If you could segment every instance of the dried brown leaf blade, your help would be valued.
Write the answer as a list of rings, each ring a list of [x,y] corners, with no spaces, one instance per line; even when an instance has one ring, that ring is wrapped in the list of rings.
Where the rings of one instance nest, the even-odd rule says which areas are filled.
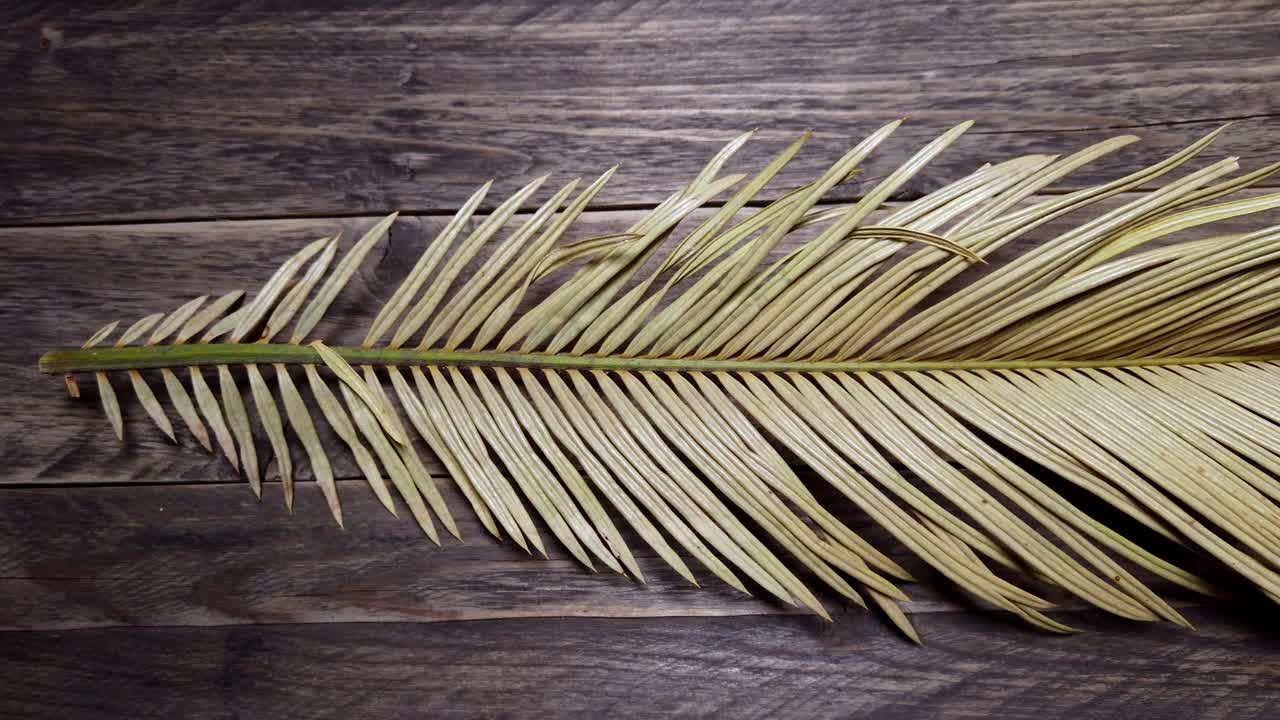
[[[232,312],[240,293],[195,299],[132,323],[106,348],[114,322],[77,349],[47,353],[40,366],[75,385],[75,372],[92,373],[113,430],[123,437],[123,414],[109,374],[124,373],[147,414],[171,437],[174,430],[143,372],[158,368],[174,408],[203,445],[213,443],[261,489],[252,432],[263,425],[292,501],[291,441],[300,442],[334,516],[342,522],[333,465],[289,369],[301,364],[316,403],[382,504],[395,512],[394,486],[427,536],[438,542],[436,518],[456,537],[457,527],[416,440],[424,441],[488,532],[549,556],[542,529],[576,560],[644,578],[618,526],[625,523],[675,573],[697,584],[679,549],[728,586],[828,615],[811,579],[853,605],[875,608],[917,643],[898,585],[913,573],[845,523],[863,515],[911,557],[974,597],[1050,633],[1075,632],[1048,613],[1063,594],[1122,618],[1190,626],[1162,591],[1171,584],[1211,597],[1220,592],[1205,578],[1225,574],[1280,603],[1280,403],[1269,390],[1280,377],[1280,227],[1241,228],[1280,208],[1280,194],[1240,193],[1274,175],[1280,164],[1242,173],[1235,157],[1188,168],[1222,130],[1115,181],[1068,192],[1037,194],[1076,170],[1135,141],[1123,135],[1060,157],[1038,154],[993,161],[907,201],[886,205],[969,128],[962,122],[923,146],[887,175],[865,181],[854,201],[828,199],[901,124],[881,126],[813,181],[761,198],[806,143],[802,136],[760,169],[740,173],[730,166],[753,133],[733,138],[689,182],[612,234],[577,234],[578,220],[614,170],[581,191],[572,179],[528,212],[520,210],[547,178],[534,179],[490,212],[480,210],[489,184],[472,195],[425,251],[378,314],[359,348],[305,340],[397,216],[376,222],[334,268],[336,241],[315,241],[290,257],[247,304]],[[250,417],[235,382],[243,368],[259,412]],[[1189,553],[1217,570],[1202,577],[1181,567]],[[221,403],[201,375],[205,365],[218,368]],[[272,340],[297,317],[291,343]]]

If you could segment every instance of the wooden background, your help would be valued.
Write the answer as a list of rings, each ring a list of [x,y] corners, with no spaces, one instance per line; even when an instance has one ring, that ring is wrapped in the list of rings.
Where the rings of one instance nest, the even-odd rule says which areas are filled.
[[[1280,10],[1274,0],[829,3],[550,3],[520,0],[485,6],[384,1],[371,8],[284,12],[271,2],[5,3],[0,9],[0,662],[0,718],[161,718],[623,716],[1046,718],[1274,717],[1280,714],[1280,656],[1273,610],[1214,605],[1171,593],[1199,632],[1119,622],[1068,603],[1060,617],[1092,632],[1071,638],[1047,637],[979,609],[926,574],[910,610],[927,646],[909,645],[876,617],[835,605],[835,625],[715,586],[697,592],[644,556],[649,586],[584,572],[560,554],[538,561],[484,537],[469,516],[461,527],[469,542],[437,548],[379,509],[361,480],[341,481],[348,531],[334,528],[313,485],[303,482],[295,515],[285,514],[274,482],[259,504],[226,465],[193,447],[166,444],[136,411],[128,417],[129,444],[118,445],[93,402],[68,400],[60,382],[34,370],[41,350],[77,343],[103,321],[169,308],[197,293],[252,285],[301,242],[399,208],[408,215],[336,308],[335,336],[354,331],[462,197],[491,176],[502,193],[543,172],[561,181],[624,165],[583,223],[617,230],[693,172],[715,148],[741,129],[763,129],[743,160],[763,159],[808,127],[818,134],[784,179],[805,179],[872,128],[899,115],[911,120],[866,169],[874,179],[939,130],[968,117],[979,126],[907,187],[905,197],[924,192],[984,162],[1026,152],[1067,151],[1124,131],[1144,139],[1055,189],[1097,181],[1164,155],[1229,119],[1235,126],[1210,157],[1240,154],[1248,168],[1280,159]]]

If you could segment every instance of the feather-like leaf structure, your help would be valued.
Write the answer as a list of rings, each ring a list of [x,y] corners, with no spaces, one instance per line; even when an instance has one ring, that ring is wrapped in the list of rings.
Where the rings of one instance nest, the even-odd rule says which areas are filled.
[[[530,552],[550,554],[539,523],[573,559],[645,581],[626,533],[695,586],[709,578],[829,617],[823,594],[880,611],[912,641],[920,638],[902,607],[915,567],[928,567],[973,597],[1051,633],[1076,631],[1048,614],[1064,594],[1129,620],[1190,625],[1158,591],[1170,584],[1208,596],[1220,589],[1178,564],[1191,554],[1280,602],[1280,346],[1280,227],[1219,231],[1280,207],[1280,194],[1237,194],[1280,171],[1280,164],[1242,173],[1232,157],[1174,176],[1213,143],[1219,129],[1160,162],[1096,187],[1050,195],[1038,194],[1073,171],[1137,140],[1124,135],[1063,156],[1033,155],[994,162],[906,203],[891,198],[970,127],[953,126],[849,203],[824,200],[899,128],[893,121],[856,145],[813,181],[762,201],[764,190],[806,145],[802,136],[757,171],[726,172],[751,132],[728,142],[695,177],[627,227],[606,235],[577,234],[577,220],[614,172],[612,168],[580,192],[575,178],[533,204],[547,178],[536,178],[486,214],[479,210],[492,184],[477,189],[426,248],[356,345],[312,337],[345,286],[397,220],[392,213],[363,234],[336,265],[337,236],[301,248],[238,310],[239,291],[143,317],[104,348],[117,323],[98,330],[81,348],[47,353],[40,368],[58,374],[92,373],[113,430],[123,439],[123,414],[109,374],[124,372],[147,413],[171,437],[173,428],[144,374],[158,368],[172,405],[203,446],[217,445],[260,493],[253,427],[260,424],[271,443],[290,508],[294,483],[286,418],[339,525],[343,521],[330,454],[347,451],[381,505],[397,515],[394,488],[428,538],[440,543],[436,520],[457,538],[458,528],[421,452],[434,455],[487,531]],[[851,513],[876,523],[912,557],[901,562],[847,525]],[[342,445],[327,448],[289,369],[302,365],[314,404]],[[247,377],[257,413],[247,413],[236,378]],[[221,404],[201,374],[203,366],[217,367]],[[1040,243],[1026,240],[1047,227],[1064,228]],[[288,344],[273,340],[297,318]],[[832,494],[854,509],[835,512]]]

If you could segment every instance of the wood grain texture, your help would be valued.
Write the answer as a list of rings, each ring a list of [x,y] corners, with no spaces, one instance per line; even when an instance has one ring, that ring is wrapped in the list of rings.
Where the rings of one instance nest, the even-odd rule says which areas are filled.
[[[363,481],[339,482],[347,530],[336,527],[314,482],[301,482],[293,515],[285,510],[279,483],[267,483],[260,503],[245,484],[0,489],[0,598],[0,630],[42,630],[121,626],[218,625],[253,623],[438,622],[525,618],[720,616],[801,613],[771,600],[754,585],[755,597],[744,596],[695,566],[701,589],[688,585],[629,530],[623,531],[647,579],[644,585],[603,570],[595,575],[577,563],[557,542],[548,543],[549,559],[535,558],[486,534],[451,481],[441,478],[437,481],[458,522],[464,542],[447,539],[440,548],[428,542],[399,502],[400,518],[387,514]],[[948,583],[863,514],[816,485],[822,501],[863,537],[909,569],[920,581],[902,588],[913,600],[904,609],[913,615],[979,609],[983,606],[948,587]],[[802,573],[840,624],[868,613],[823,590],[819,580]],[[1203,600],[1156,578],[1143,577],[1153,589],[1183,608]],[[1086,607],[1056,589],[1035,585],[1034,590],[1070,611]],[[1086,625],[1105,621],[1098,612],[1081,614]],[[1006,628],[1019,627],[1014,617],[1003,617]],[[894,635],[887,623],[872,632]],[[1217,606],[1213,612],[1226,617],[1229,607]]]
[[[41,350],[77,343],[103,322],[171,308],[200,293],[255,286],[301,243],[343,228],[348,242],[380,212],[408,210],[332,310],[324,334],[336,343],[355,339],[452,208],[484,180],[497,176],[496,198],[542,172],[559,182],[624,164],[581,225],[581,237],[620,229],[690,176],[720,144],[747,127],[762,130],[735,166],[755,166],[808,127],[817,135],[766,196],[809,179],[873,127],[906,114],[911,120],[840,197],[855,195],[939,131],[969,117],[979,125],[904,189],[905,198],[921,194],[986,162],[1028,152],[1064,152],[1128,131],[1144,140],[1055,187],[1056,192],[1107,179],[1164,156],[1230,118],[1235,125],[1205,159],[1241,154],[1246,169],[1280,159],[1280,7],[1270,0],[824,3],[505,2],[500,4],[383,2],[357,9],[319,1],[298,12],[267,0],[102,4],[18,0],[0,5],[0,332],[0,718],[758,717],[1224,719],[1280,716],[1280,664],[1271,607],[1201,602],[1156,583],[1199,631],[1119,621],[1068,602],[1057,617],[1090,633],[1052,638],[975,607],[845,505],[835,511],[919,575],[908,610],[928,645],[913,647],[878,618],[824,596],[835,625],[739,594],[712,580],[692,589],[633,541],[648,585],[579,568],[553,542],[544,561],[485,536],[449,482],[441,484],[467,542],[433,547],[407,517],[388,516],[361,480],[339,481],[348,530],[335,527],[303,462],[295,514],[284,511],[279,483],[268,482],[260,503],[230,469],[180,432],[181,448],[165,442],[131,402],[126,410],[127,445],[117,444],[92,397],[69,401],[60,382],[34,370]],[[1276,222],[1275,215],[1231,224],[1242,229]],[[357,476],[343,453],[338,476]]]
[[[0,490],[0,595],[8,600],[0,610],[0,629],[13,630],[126,626],[399,621],[428,622],[521,617],[719,615],[776,613],[782,606],[758,602],[699,572],[707,587],[703,592],[686,583],[632,536],[628,537],[649,582],[642,586],[607,570],[593,575],[553,542],[549,559],[532,558],[517,547],[487,535],[452,482],[439,481],[442,492],[457,518],[464,543],[450,538],[439,548],[424,537],[399,501],[400,519],[387,514],[363,481],[339,482],[348,530],[336,527],[314,482],[300,483],[294,515],[285,510],[279,483],[268,483],[260,503],[245,485]]]
[[[719,146],[740,131],[759,126],[762,136],[742,157],[758,163],[809,127],[818,135],[774,188],[809,179],[870,130],[901,115],[912,120],[867,166],[866,179],[880,177],[930,137],[958,121],[976,118],[980,125],[904,190],[913,195],[978,164],[1029,152],[1065,152],[1131,128],[1146,139],[1065,184],[1073,187],[1164,156],[1229,118],[1238,122],[1217,155],[1239,154],[1258,164],[1280,159],[1280,66],[1274,61],[1280,10],[1271,0],[1190,0],[1129,4],[1104,1],[829,3],[760,2],[559,4],[524,0],[488,5],[387,2],[362,10],[309,2],[307,12],[289,11],[274,3],[180,1],[82,7],[66,2],[12,2],[0,11],[0,224],[86,223],[104,220],[251,217],[439,210],[454,207],[478,184],[495,175],[503,192],[534,175],[596,173],[620,161],[626,169],[598,199],[600,205],[654,204]]]
[[[1199,613],[1189,615],[1202,629],[1195,635],[1160,626],[1102,628],[1088,635],[1047,640],[1028,631],[1013,631],[981,614],[938,613],[917,619],[929,643],[921,649],[875,631],[873,619],[855,619],[832,626],[812,618],[697,618],[460,622],[436,624],[369,624],[141,629],[6,633],[0,660],[0,714],[26,718],[351,718],[664,717],[944,719],[1073,720],[1196,718],[1202,720],[1274,717],[1280,710],[1280,663],[1274,661],[1275,641],[1245,624]]]

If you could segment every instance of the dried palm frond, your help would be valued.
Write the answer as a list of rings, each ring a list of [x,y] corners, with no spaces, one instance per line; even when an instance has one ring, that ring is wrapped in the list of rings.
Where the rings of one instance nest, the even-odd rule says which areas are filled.
[[[252,426],[262,425],[291,507],[294,483],[289,443],[297,439],[339,525],[344,521],[329,453],[348,450],[383,506],[395,514],[397,494],[431,540],[458,529],[419,452],[436,455],[489,533],[544,553],[544,527],[580,562],[644,579],[618,525],[624,524],[682,577],[697,583],[687,558],[738,590],[752,588],[828,616],[807,583],[815,579],[855,604],[875,604],[910,637],[915,634],[900,608],[907,571],[836,518],[781,453],[785,449],[924,562],[973,596],[1053,632],[1071,630],[1043,613],[1053,604],[1017,581],[1054,586],[1122,618],[1187,622],[1132,571],[1210,595],[1210,583],[1125,537],[1087,508],[1101,507],[1150,536],[1209,557],[1271,598],[1280,600],[1280,419],[1279,228],[1167,242],[1177,232],[1280,206],[1280,194],[1232,197],[1280,169],[1274,165],[1238,176],[1234,158],[1167,179],[1208,147],[1220,130],[1156,164],[1101,186],[1060,194],[1036,194],[1076,169],[1135,140],[1121,136],[1063,158],[1034,155],[988,165],[913,202],[881,207],[970,124],[944,133],[850,205],[820,205],[899,124],[881,127],[810,183],[752,211],[748,206],[806,142],[802,137],[752,176],[722,174],[749,134],[731,141],[693,180],[617,235],[564,240],[614,170],[580,190],[576,179],[518,218],[546,178],[534,180],[483,217],[478,212],[491,187],[478,189],[426,250],[382,309],[359,347],[329,347],[312,334],[348,280],[397,218],[378,222],[338,260],[338,237],[318,239],[287,260],[238,310],[239,291],[139,319],[106,348],[114,322],[77,349],[47,353],[39,365],[47,373],[93,373],[114,432],[124,436],[120,404],[110,373],[123,371],[149,417],[171,438],[176,431],[142,371],[156,368],[178,417],[204,447],[217,447],[261,494],[260,452]],[[983,267],[1002,248],[1045,224],[1108,199],[1123,202],[1016,257]],[[324,446],[315,427],[329,424],[345,448]],[[473,273],[463,272],[487,243],[497,247]],[[549,290],[532,308],[517,312],[537,285]],[[681,229],[693,212],[718,201],[690,231]]]

